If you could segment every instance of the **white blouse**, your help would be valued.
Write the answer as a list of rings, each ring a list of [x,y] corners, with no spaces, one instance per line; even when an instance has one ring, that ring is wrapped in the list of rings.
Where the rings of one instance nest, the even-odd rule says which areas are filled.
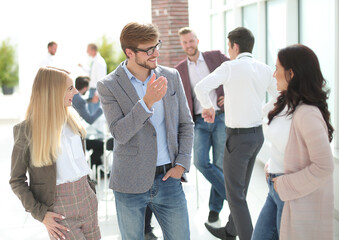
[[[61,137],[61,152],[60,152],[56,162],[56,184],[58,185],[69,182],[73,182],[78,180],[82,177],[90,173],[90,169],[86,161],[81,139],[80,135],[75,134],[69,126],[65,124],[62,130]]]
[[[268,126],[268,119],[266,118],[264,121],[264,131],[265,137],[269,140],[271,144],[270,157],[268,161],[268,172],[277,174],[278,173],[284,173],[284,159],[285,151],[289,136],[290,130],[291,125],[292,115],[286,116],[287,105],[284,110],[273,119]],[[269,112],[274,108],[274,104],[276,101],[276,99],[272,99],[264,108],[264,114],[267,116]]]

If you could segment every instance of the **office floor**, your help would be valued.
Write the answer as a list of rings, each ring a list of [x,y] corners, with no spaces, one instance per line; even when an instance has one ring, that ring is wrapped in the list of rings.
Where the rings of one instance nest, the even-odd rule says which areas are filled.
[[[12,127],[17,121],[4,120],[0,120],[0,130],[1,134],[0,143],[1,148],[0,155],[0,185],[1,199],[0,210],[1,214],[0,223],[0,240],[43,240],[48,239],[47,232],[43,224],[32,218],[30,214],[25,212],[19,200],[12,192],[8,183],[10,168],[10,158],[13,144]],[[207,219],[208,213],[208,200],[210,189],[210,185],[199,172],[198,175],[198,188],[196,188],[196,172],[193,165],[188,176],[190,182],[183,184],[187,199],[190,221],[191,240],[210,240],[215,239],[206,229],[204,225]],[[99,202],[99,223],[103,240],[117,240],[121,239],[118,227],[113,194],[111,190],[105,191],[103,182],[98,188],[97,195]],[[252,219],[254,225],[263,205],[267,192],[264,176],[262,163],[258,161],[255,165],[248,193],[248,203]],[[227,202],[225,202],[224,207],[220,215],[221,220],[215,224],[222,227],[226,223],[229,212]],[[152,220],[155,235],[163,240],[161,230],[154,216]],[[334,239],[339,240],[339,222],[335,221],[336,234]]]

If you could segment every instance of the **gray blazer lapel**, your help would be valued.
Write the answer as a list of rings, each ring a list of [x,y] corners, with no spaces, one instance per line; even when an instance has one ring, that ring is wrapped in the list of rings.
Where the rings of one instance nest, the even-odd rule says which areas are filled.
[[[118,77],[117,81],[119,85],[120,85],[122,89],[131,100],[134,106],[136,103],[136,102],[140,100],[138,95],[135,89],[127,75],[122,66],[122,64],[121,64],[116,71],[116,74]],[[124,63],[125,65],[125,62]]]

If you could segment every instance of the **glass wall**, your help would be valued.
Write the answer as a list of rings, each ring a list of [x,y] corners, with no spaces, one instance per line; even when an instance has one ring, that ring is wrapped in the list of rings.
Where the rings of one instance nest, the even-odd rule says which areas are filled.
[[[228,56],[227,50],[228,52],[228,38],[227,40],[228,33],[234,29],[234,15],[233,10],[228,10],[230,11],[227,11],[226,10],[224,19],[225,23],[225,41],[225,52]]]
[[[223,52],[225,48],[225,36],[222,26],[220,29],[220,23],[224,22],[223,21],[223,15],[222,13],[219,13],[211,15],[211,49],[215,50],[219,50]]]
[[[323,75],[327,81],[328,87],[332,90],[329,99],[329,108],[333,118],[334,111],[334,104],[335,98],[334,94],[335,70],[335,52],[333,51],[335,48],[335,0],[326,0],[322,1],[314,0],[299,0],[300,8],[299,13],[300,29],[299,35],[301,43],[311,48],[315,52],[318,57]],[[319,13],[326,13],[319,17]],[[334,119],[332,119],[332,123],[334,123]]]
[[[242,26],[247,28],[250,29],[253,34],[255,38],[256,41],[257,39],[257,21],[257,4],[252,4],[242,8]],[[257,57],[257,50],[258,46],[255,41],[253,52],[253,56],[256,57]]]
[[[275,69],[275,64],[278,50],[286,46],[286,4],[285,0],[272,0],[267,2],[266,9],[266,36],[267,40],[266,53],[267,64],[273,68],[271,69]]]

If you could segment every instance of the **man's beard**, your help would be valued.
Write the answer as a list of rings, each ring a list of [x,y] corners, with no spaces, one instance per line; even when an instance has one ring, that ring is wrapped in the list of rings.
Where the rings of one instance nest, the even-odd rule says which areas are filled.
[[[157,67],[157,63],[155,63],[155,67],[151,66],[148,64],[147,65],[147,60],[143,62],[139,61],[138,57],[137,59],[136,57],[135,61],[138,65],[147,69],[152,70],[156,68]]]
[[[198,51],[198,47],[197,49],[196,47],[193,54],[188,54],[190,53],[186,52],[187,56],[190,56],[191,57],[196,55]]]

